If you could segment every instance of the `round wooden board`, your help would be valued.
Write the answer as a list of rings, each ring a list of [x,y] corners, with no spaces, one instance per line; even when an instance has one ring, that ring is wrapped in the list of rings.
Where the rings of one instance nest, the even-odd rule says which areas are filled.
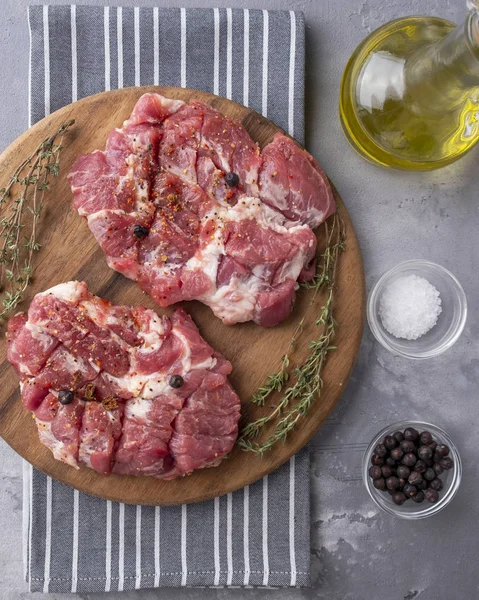
[[[339,325],[335,343],[337,350],[331,352],[324,370],[324,387],[321,395],[284,444],[279,444],[262,458],[235,448],[230,457],[217,467],[198,471],[187,477],[167,482],[148,477],[111,476],[104,477],[87,468],[76,470],[53,459],[51,452],[39,443],[34,420],[21,406],[17,377],[6,359],[6,344],[3,335],[0,347],[0,435],[23,457],[44,473],[83,492],[111,500],[134,504],[169,505],[202,501],[236,490],[254,482],[277,468],[307,443],[330,413],[344,390],[358,352],[364,323],[365,301],[365,286],[361,254],[354,228],[344,205],[336,192],[338,209],[345,223],[346,249],[340,257],[335,296],[335,317]],[[35,294],[61,282],[76,279],[86,281],[91,292],[118,304],[142,305],[163,312],[136,284],[111,270],[86,223],[71,207],[71,195],[66,175],[78,154],[104,148],[107,134],[127,118],[140,95],[150,90],[187,101],[195,98],[209,103],[224,114],[242,122],[254,140],[263,146],[270,141],[279,128],[252,110],[220,97],[189,89],[143,87],[107,92],[84,99],[61,109],[38,123],[9,146],[0,157],[0,185],[4,186],[16,166],[45,138],[55,132],[61,123],[73,118],[77,121],[66,139],[61,157],[61,173],[47,194],[39,235],[42,245],[34,266],[35,278],[20,309],[25,310]],[[262,328],[252,323],[225,326],[202,304],[195,302],[185,304],[207,341],[233,363],[233,371],[230,380],[242,399],[242,424],[258,417],[265,410],[254,406],[248,401],[252,393],[264,383],[268,374],[277,370],[298,320],[306,312],[305,328],[294,356],[297,361],[306,355],[308,341],[319,334],[314,322],[321,304],[310,305],[310,292],[301,289],[292,315],[286,321],[271,329]],[[318,229],[319,249],[324,245],[324,226]]]

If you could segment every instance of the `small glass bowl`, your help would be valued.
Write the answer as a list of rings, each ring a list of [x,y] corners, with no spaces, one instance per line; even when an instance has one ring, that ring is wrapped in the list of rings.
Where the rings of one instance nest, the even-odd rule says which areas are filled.
[[[436,514],[448,505],[456,494],[462,478],[462,464],[457,448],[454,443],[446,433],[438,427],[429,423],[416,421],[401,421],[385,428],[377,434],[368,447],[363,458],[363,481],[370,496],[377,505],[388,513],[407,520],[417,520]],[[373,482],[368,472],[371,465],[371,458],[375,447],[385,436],[397,431],[404,431],[408,426],[417,429],[420,433],[427,430],[432,434],[434,440],[440,444],[446,444],[450,450],[450,456],[455,464],[452,469],[444,471],[439,477],[443,482],[444,486],[439,493],[439,501],[433,504],[425,500],[419,505],[410,499],[400,506],[393,503],[390,494],[384,491],[378,490],[373,486]]]
[[[404,262],[394,267],[382,276],[369,294],[367,309],[367,317],[370,328],[374,336],[379,343],[394,354],[415,359],[422,359],[434,357],[440,355],[454,344],[460,336],[463,330],[467,315],[467,303],[464,291],[457,279],[446,269],[429,261],[416,259]],[[434,285],[439,292],[441,300],[442,311],[435,326],[428,332],[416,340],[408,340],[394,337],[383,326],[379,312],[380,300],[387,285],[400,277],[412,274],[422,277]]]

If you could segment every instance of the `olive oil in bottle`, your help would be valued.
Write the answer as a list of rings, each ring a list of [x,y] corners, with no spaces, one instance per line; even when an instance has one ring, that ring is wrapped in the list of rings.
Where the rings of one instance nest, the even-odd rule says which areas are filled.
[[[354,52],[344,72],[340,96],[340,115],[344,132],[355,149],[364,157],[383,166],[409,170],[425,170],[439,168],[458,159],[474,146],[479,139],[479,16],[477,11],[470,11],[463,26],[456,27],[451,22],[431,17],[410,17],[390,22],[369,35]]]

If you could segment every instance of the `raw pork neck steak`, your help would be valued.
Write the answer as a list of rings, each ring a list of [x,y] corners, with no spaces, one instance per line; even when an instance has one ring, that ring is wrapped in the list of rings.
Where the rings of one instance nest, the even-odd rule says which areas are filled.
[[[184,300],[196,299],[206,304],[227,324],[252,320],[263,326],[273,326],[289,315],[293,306],[298,279],[306,280],[314,275],[316,240],[312,230],[336,210],[328,179],[314,158],[280,133],[261,152],[240,123],[227,118],[208,105],[197,101],[187,103],[150,93],[140,98],[127,122],[109,134],[105,150],[78,157],[69,175],[76,210],[87,219],[89,227],[106,255],[109,266],[135,281],[163,307]]]
[[[51,450],[55,458],[75,467],[85,465],[104,475],[115,473],[133,475],[148,475],[165,479],[170,479],[191,473],[195,469],[216,466],[232,448],[236,439],[241,401],[227,380],[232,365],[205,342],[191,318],[181,309],[175,311],[171,319],[141,307],[115,306],[89,293],[85,283],[70,282],[61,284],[35,296],[26,314],[19,313],[8,324],[8,358],[19,376],[24,407],[33,413],[41,442]]]

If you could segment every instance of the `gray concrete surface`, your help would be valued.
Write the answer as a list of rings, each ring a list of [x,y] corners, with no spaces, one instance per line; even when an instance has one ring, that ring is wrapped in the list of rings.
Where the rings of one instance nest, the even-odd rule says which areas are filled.
[[[401,260],[424,257],[448,267],[462,282],[469,300],[469,316],[465,332],[456,346],[442,357],[424,362],[413,362],[390,355],[376,343],[366,329],[359,358],[350,383],[333,416],[316,436],[312,445],[312,547],[313,587],[308,590],[261,591],[257,590],[161,590],[122,594],[123,600],[163,598],[237,600],[241,598],[295,600],[300,598],[338,600],[473,600],[479,597],[477,522],[479,518],[477,451],[479,358],[479,235],[479,204],[476,178],[479,148],[457,164],[430,174],[410,174],[376,169],[357,156],[343,137],[338,120],[337,102],[340,79],[346,61],[358,42],[375,28],[388,20],[409,14],[432,14],[459,22],[464,16],[465,0],[283,0],[181,0],[184,6],[240,6],[304,10],[308,27],[307,142],[310,150],[318,157],[349,207],[361,241],[369,289],[383,272]],[[402,522],[378,511],[368,497],[359,476],[361,452],[345,449],[346,444],[366,444],[380,428],[403,417],[428,420],[445,428],[457,442],[464,462],[464,479],[456,499],[441,515],[415,523]],[[0,43],[0,75],[1,87],[0,146],[4,147],[27,127],[28,28],[26,18],[27,0],[1,0]],[[21,519],[21,459],[0,441],[0,600],[29,598],[22,577]],[[136,0],[146,6],[169,4],[164,1]],[[86,594],[81,597],[88,600],[107,598],[101,594]],[[100,4],[102,0],[83,0],[83,4]],[[70,596],[35,596],[60,600]],[[119,0],[112,4],[132,4]]]

